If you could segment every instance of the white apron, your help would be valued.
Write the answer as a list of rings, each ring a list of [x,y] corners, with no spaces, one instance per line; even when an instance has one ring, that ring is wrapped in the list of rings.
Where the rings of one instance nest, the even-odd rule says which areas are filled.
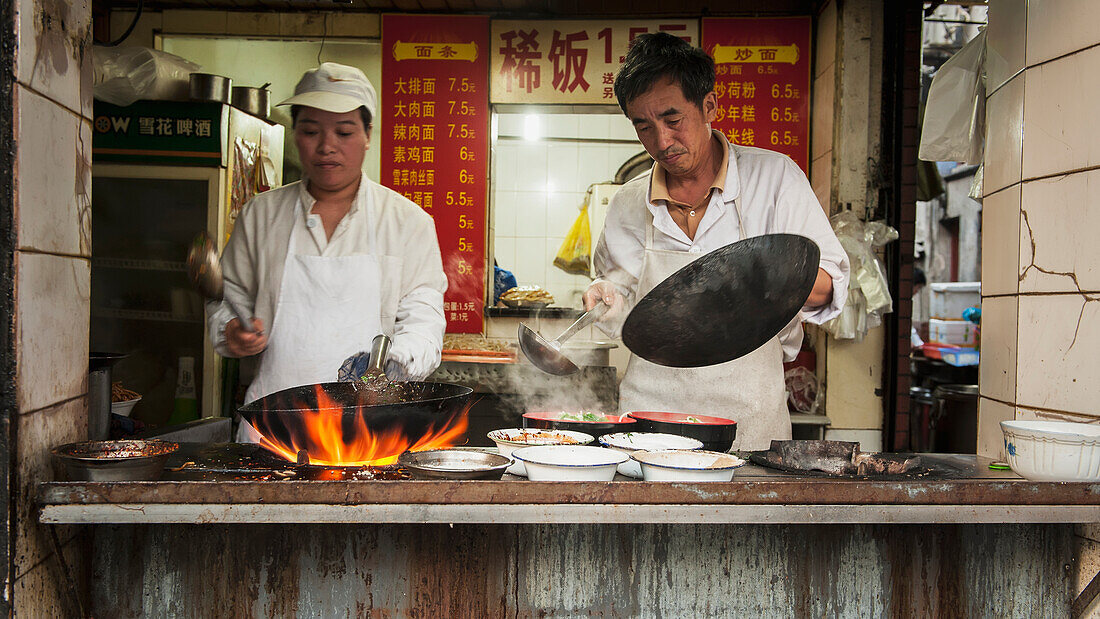
[[[304,225],[299,218],[291,231],[280,291],[266,349],[262,355],[256,376],[246,392],[245,403],[251,402],[269,394],[295,386],[336,381],[339,368],[348,357],[356,353],[369,350],[373,338],[382,332],[381,320],[382,278],[381,261],[376,254],[331,257],[294,255],[296,236]],[[237,434],[237,442],[259,442],[260,434],[242,419]],[[377,247],[371,227],[370,247]],[[372,208],[368,201],[361,208]]]
[[[698,368],[673,368],[653,364],[632,354],[620,387],[620,412],[641,411],[675,412],[715,416],[738,421],[733,450],[754,450],[769,449],[771,439],[791,439],[791,424],[787,405],[782,363],[782,348],[778,337],[774,337],[753,352],[729,362]],[[650,214],[646,229],[645,252],[636,295],[640,299],[671,274],[705,254],[656,249],[652,247],[654,225]],[[742,239],[746,236],[738,198],[733,203],[739,219]]]

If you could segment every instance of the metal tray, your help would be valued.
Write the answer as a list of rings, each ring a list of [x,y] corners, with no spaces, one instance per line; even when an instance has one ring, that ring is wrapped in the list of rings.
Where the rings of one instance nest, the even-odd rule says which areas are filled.
[[[514,461],[510,457],[478,450],[454,449],[440,449],[415,452],[404,452],[398,459],[398,465],[407,469],[416,477],[434,479],[501,479],[505,471]]]

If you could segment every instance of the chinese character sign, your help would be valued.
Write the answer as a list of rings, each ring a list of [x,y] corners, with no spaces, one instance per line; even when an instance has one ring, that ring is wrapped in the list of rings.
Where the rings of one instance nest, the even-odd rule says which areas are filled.
[[[808,174],[809,167],[810,41],[811,21],[809,17],[783,18],[704,18],[702,28],[703,48],[714,57],[717,67],[716,92],[718,100],[718,114],[713,127],[723,132],[732,143],[769,149],[788,155]]]
[[[489,141],[488,56],[484,47],[488,39],[489,19],[481,16],[440,16],[384,15],[381,98],[381,183],[414,201],[434,218],[448,284],[444,305],[448,333],[481,333],[486,284],[486,219]]]
[[[489,49],[492,58],[490,72],[492,103],[555,104],[617,104],[612,88],[614,76],[621,64],[630,43],[637,35],[649,32],[665,31],[698,45],[698,22],[694,20],[673,20],[617,21],[493,21]]]

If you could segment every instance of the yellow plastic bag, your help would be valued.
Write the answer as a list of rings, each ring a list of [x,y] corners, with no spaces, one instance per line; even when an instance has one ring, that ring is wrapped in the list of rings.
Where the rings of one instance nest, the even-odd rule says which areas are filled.
[[[591,234],[589,225],[587,197],[579,215],[571,227],[558,251],[553,263],[557,267],[568,273],[589,276],[591,261]]]

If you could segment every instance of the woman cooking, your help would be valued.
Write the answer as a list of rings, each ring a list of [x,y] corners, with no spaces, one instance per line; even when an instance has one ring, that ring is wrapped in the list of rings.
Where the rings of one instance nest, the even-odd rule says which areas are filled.
[[[377,108],[377,95],[361,70],[331,62],[304,73],[292,97],[278,105],[291,105],[294,139],[302,162],[303,180],[258,195],[243,208],[222,257],[226,300],[252,313],[252,330],[245,329],[223,301],[207,323],[218,354],[230,357],[260,355],[258,371],[245,396],[246,403],[283,389],[300,385],[334,381],[346,359],[368,349],[374,336],[382,332],[393,338],[386,370],[391,379],[422,380],[439,365],[444,330],[443,297],[447,284],[432,218],[414,203],[369,179],[361,170]],[[259,434],[242,420],[237,440],[257,443]]]

